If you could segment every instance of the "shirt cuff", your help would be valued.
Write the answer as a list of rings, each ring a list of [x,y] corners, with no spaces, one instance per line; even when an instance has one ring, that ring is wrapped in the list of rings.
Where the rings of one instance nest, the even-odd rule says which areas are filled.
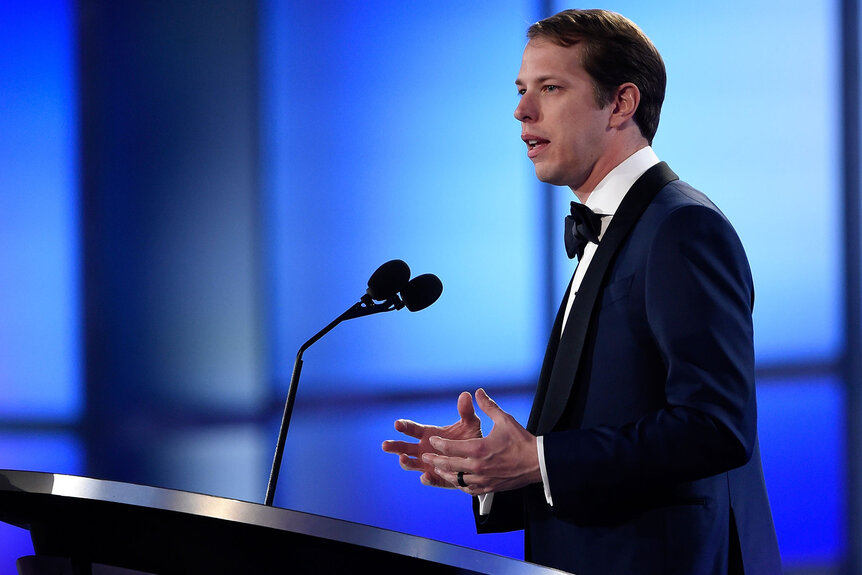
[[[489,514],[491,509],[491,505],[493,501],[494,496],[493,492],[481,495],[478,495],[479,501],[479,514],[483,516]]]
[[[537,445],[539,464],[544,490],[545,497],[548,505],[553,506],[553,501],[550,489],[549,481],[545,461],[543,440],[543,436],[537,436]]]

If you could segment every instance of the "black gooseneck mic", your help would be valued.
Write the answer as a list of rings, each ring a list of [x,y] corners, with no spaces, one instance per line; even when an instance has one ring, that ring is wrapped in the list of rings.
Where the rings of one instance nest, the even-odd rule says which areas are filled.
[[[410,280],[410,267],[402,260],[392,260],[381,265],[369,278],[367,291],[359,301],[331,322],[300,347],[296,357],[290,382],[264,504],[272,507],[283,455],[286,439],[302,365],[302,355],[308,348],[343,321],[373,314],[401,309],[405,307],[412,312],[419,311],[433,304],[441,296],[443,288],[442,283],[435,274],[423,274]]]

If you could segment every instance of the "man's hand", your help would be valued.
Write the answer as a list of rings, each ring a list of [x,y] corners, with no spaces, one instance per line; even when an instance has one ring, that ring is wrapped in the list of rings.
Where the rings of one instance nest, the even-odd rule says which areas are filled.
[[[423,461],[423,455],[429,453],[436,453],[430,442],[431,437],[458,440],[482,438],[481,421],[475,413],[471,395],[467,392],[462,392],[458,398],[457,407],[460,419],[453,424],[444,427],[424,425],[408,420],[396,420],[395,429],[400,432],[419,440],[419,443],[389,440],[383,442],[382,447],[383,451],[398,454],[401,466],[406,470],[422,471],[420,481],[426,485],[439,487],[452,488],[457,486],[457,478],[455,484],[440,477],[434,470],[434,466]]]
[[[495,423],[490,434],[484,438],[461,439],[437,435],[429,438],[431,449],[422,452],[421,457],[424,464],[432,468],[434,476],[472,495],[477,495],[514,489],[542,481],[539,463],[536,437],[527,431],[510,415],[503,410],[480,388],[476,393],[477,404]],[[458,472],[463,472],[463,480],[468,487],[458,486]]]

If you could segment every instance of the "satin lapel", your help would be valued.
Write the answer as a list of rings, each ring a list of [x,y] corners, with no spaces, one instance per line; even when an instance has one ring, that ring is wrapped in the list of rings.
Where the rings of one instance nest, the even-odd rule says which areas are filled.
[[[573,388],[588,328],[605,278],[612,262],[624,241],[647,207],[661,188],[679,177],[662,161],[648,170],[637,180],[622,201],[600,243],[580,286],[561,339],[542,399],[542,408],[539,414],[531,413],[530,423],[537,419],[535,433],[543,436],[554,428],[565,409]],[[587,397],[585,388],[581,397]],[[590,382],[582,382],[587,387]]]
[[[565,309],[574,278],[574,274],[565,292],[553,325],[550,335],[538,381],[537,389],[535,395],[526,429],[531,432],[534,432],[538,424],[538,418],[546,396],[551,372],[559,346]]]

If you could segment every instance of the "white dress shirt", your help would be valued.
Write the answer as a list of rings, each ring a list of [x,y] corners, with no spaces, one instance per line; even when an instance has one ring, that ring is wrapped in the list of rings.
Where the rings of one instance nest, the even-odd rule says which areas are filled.
[[[640,176],[660,161],[652,149],[648,146],[634,153],[607,174],[588,197],[585,203],[594,213],[607,215],[601,219],[600,241],[620,204],[628,191]],[[590,242],[585,247],[583,255],[575,270],[571,289],[568,296],[562,324],[564,330],[577,292],[599,244]],[[552,507],[553,501],[544,457],[543,436],[537,436],[538,456],[546,500]],[[485,515],[489,513],[493,499],[493,492],[485,496],[480,496],[480,514]]]

